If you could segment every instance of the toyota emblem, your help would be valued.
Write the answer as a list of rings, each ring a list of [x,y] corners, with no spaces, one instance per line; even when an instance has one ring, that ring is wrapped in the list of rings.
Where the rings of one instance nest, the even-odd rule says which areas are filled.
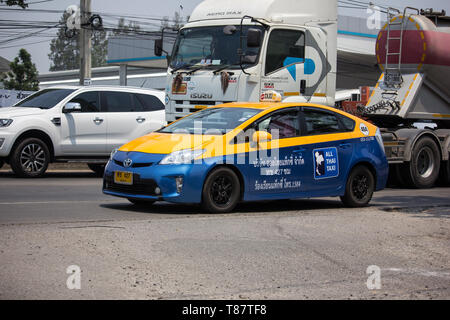
[[[126,169],[127,168],[131,167],[133,162],[132,160],[128,158],[129,159],[127,159],[123,161],[123,165]]]

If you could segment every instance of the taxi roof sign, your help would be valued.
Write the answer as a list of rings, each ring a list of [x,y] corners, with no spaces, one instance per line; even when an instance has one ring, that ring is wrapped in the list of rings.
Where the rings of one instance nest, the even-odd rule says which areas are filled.
[[[260,97],[260,102],[281,102],[282,100],[282,96],[280,93],[270,90],[272,91],[263,92]]]

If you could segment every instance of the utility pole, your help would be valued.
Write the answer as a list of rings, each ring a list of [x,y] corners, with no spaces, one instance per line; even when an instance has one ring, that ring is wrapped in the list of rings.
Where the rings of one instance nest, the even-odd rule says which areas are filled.
[[[81,27],[80,34],[80,55],[81,59],[80,74],[80,85],[84,85],[86,80],[91,80],[91,54],[92,42],[91,44],[92,30],[88,27],[91,14],[91,0],[80,0]]]

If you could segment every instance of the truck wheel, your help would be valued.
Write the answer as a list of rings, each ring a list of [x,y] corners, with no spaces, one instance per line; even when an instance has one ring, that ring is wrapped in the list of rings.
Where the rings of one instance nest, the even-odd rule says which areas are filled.
[[[10,163],[11,167],[15,174],[21,177],[32,178],[42,177],[45,173],[48,167],[50,160],[50,153],[46,144],[41,140],[37,138],[27,138],[19,143],[14,149],[11,156]]]
[[[231,212],[237,205],[240,199],[240,184],[239,179],[233,170],[225,167],[222,167],[215,170],[209,175],[204,184],[202,195],[202,205],[205,210],[214,213],[224,213]]]
[[[88,164],[89,169],[93,171],[98,177],[103,177],[106,164],[98,164],[88,163],[87,166]]]
[[[424,137],[419,140],[413,148],[411,162],[402,164],[402,176],[404,177],[405,181],[409,187],[413,187],[425,189],[426,188],[431,188],[436,182],[439,175],[440,167],[440,153],[438,147],[434,141],[434,140],[428,137]]]
[[[353,169],[348,177],[346,185],[345,193],[341,200],[346,206],[351,207],[364,207],[368,205],[372,198],[375,188],[375,179],[371,171],[367,167],[363,165],[359,165]]]

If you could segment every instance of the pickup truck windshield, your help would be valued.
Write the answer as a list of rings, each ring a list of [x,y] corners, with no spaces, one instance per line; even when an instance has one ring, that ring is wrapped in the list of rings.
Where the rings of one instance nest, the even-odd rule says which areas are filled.
[[[197,65],[209,66],[213,69],[217,69],[218,66],[226,66],[230,68],[239,68],[240,58],[238,54],[238,50],[240,46],[240,25],[230,25],[228,26],[219,26],[199,27],[182,29],[177,38],[174,48],[170,67],[174,69],[187,68]],[[246,37],[242,42],[244,55],[243,60],[244,67],[248,67],[256,64],[260,53],[260,48],[246,48]],[[246,35],[249,28],[260,29],[264,36],[264,28],[260,26],[243,26],[243,34]]]
[[[46,109],[51,109],[62,100],[75,91],[71,89],[45,89],[31,95],[25,99],[13,106],[16,107],[24,107]]]
[[[200,111],[178,121],[158,131],[164,133],[189,134],[216,135],[222,135],[234,129],[243,123],[261,112],[261,110],[248,108],[213,108]]]

